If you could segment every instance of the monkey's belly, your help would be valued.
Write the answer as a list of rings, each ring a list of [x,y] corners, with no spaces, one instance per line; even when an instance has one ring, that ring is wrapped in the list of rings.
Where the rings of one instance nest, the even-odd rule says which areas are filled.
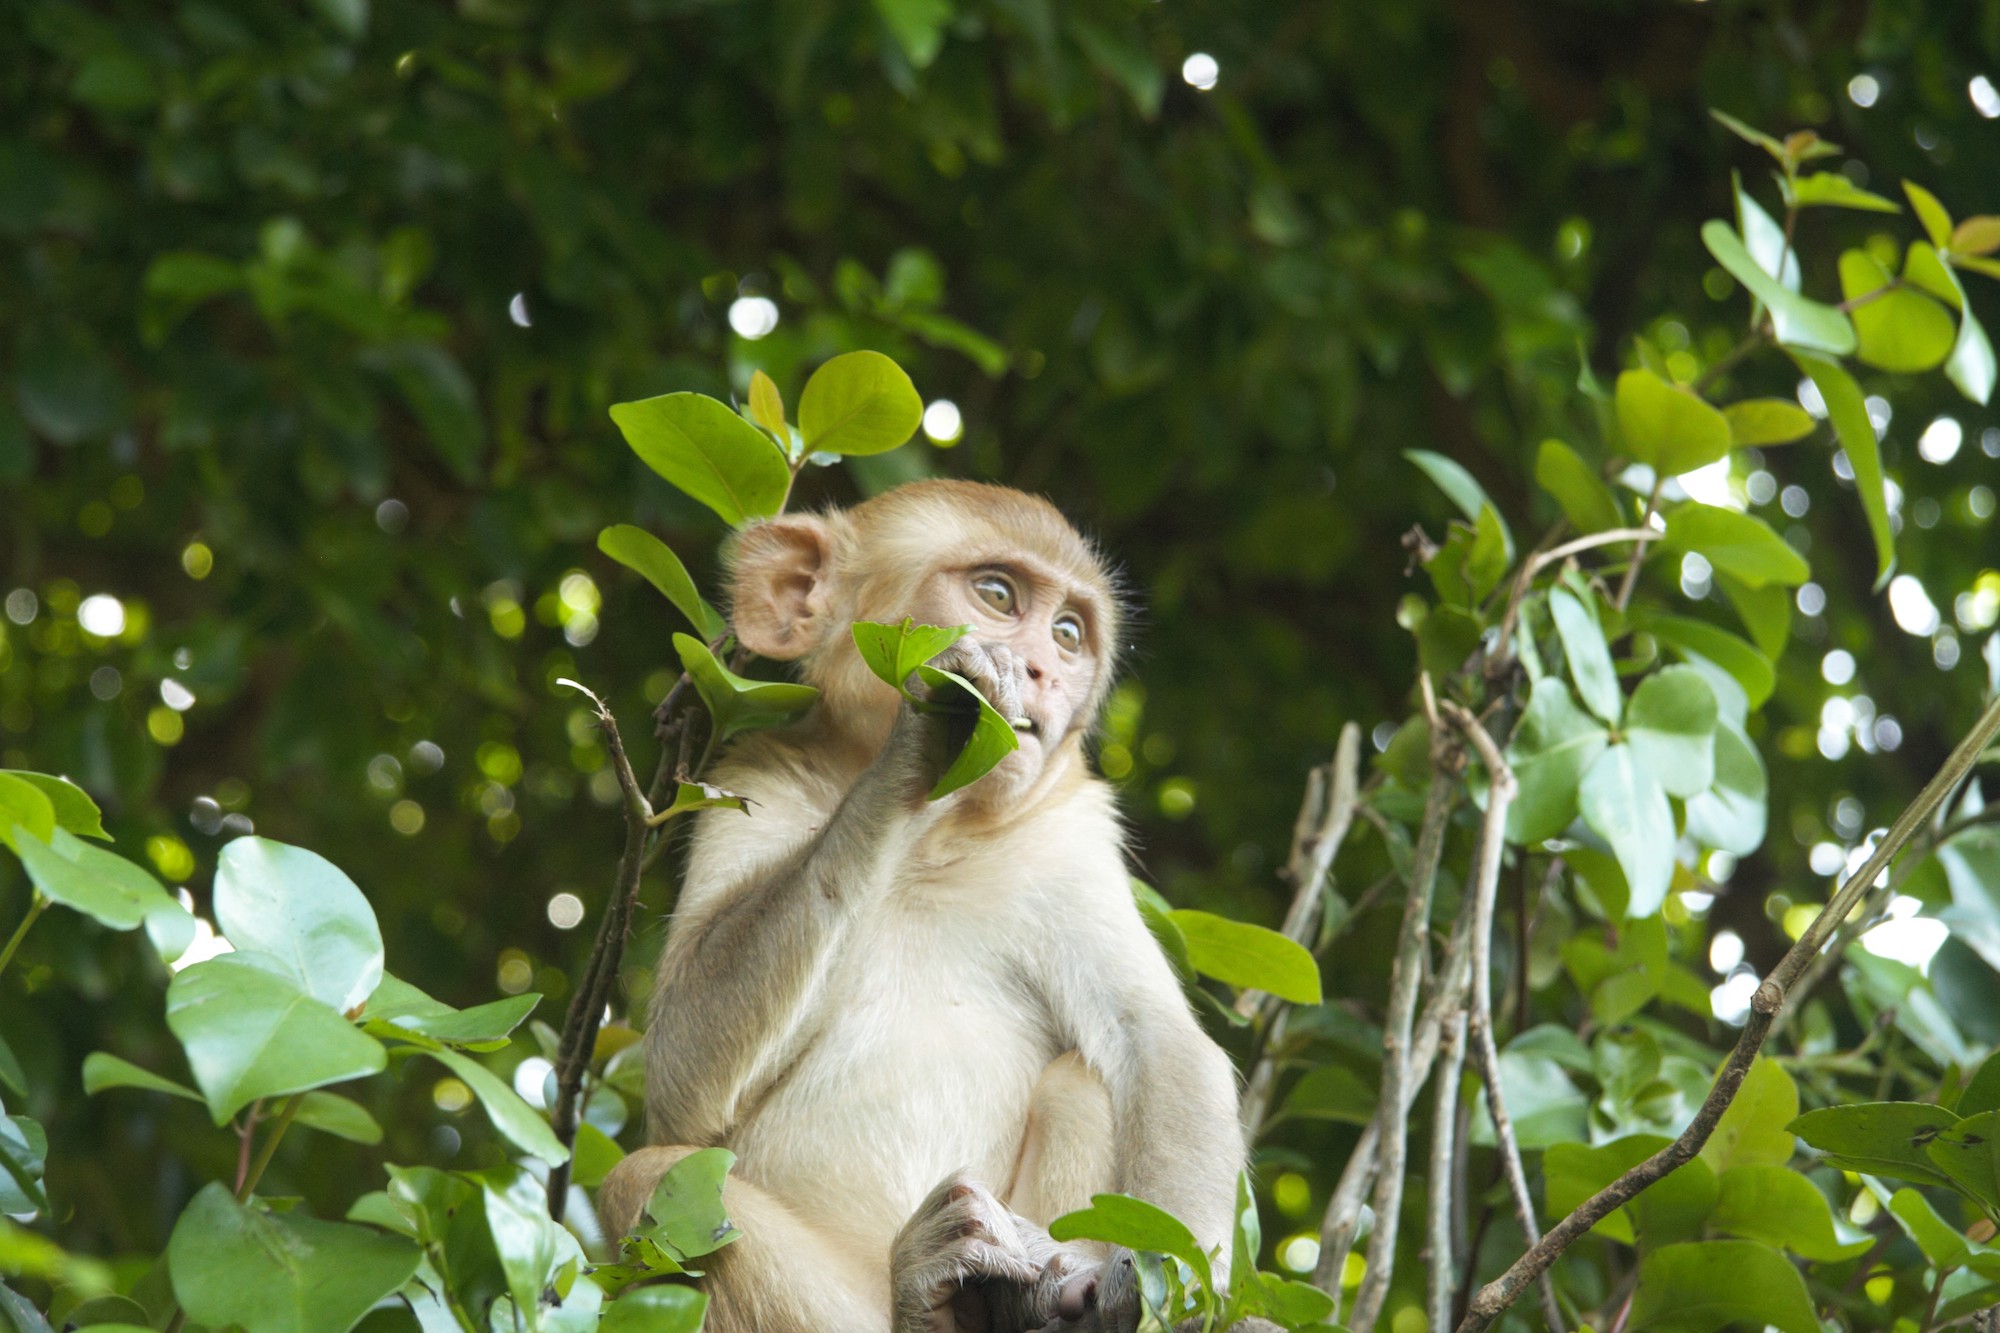
[[[924,1196],[950,1171],[965,1170],[998,1192],[1007,1186],[1020,1148],[1033,1086],[1042,1069],[1059,1053],[1042,1034],[1044,1025],[1011,998],[975,984],[961,970],[958,976],[905,977],[897,993],[829,1003],[826,1024],[731,1140],[745,1174],[836,1234],[850,1232],[858,1246],[879,1255]]]

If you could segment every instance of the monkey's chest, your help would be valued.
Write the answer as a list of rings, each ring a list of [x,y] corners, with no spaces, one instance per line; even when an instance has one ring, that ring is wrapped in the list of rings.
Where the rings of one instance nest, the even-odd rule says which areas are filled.
[[[812,1183],[812,1208],[878,1232],[885,1243],[946,1172],[967,1168],[997,1190],[1006,1187],[1020,1148],[1030,1096],[1041,1070],[1059,1053],[1046,1014],[988,948],[984,933],[903,920],[890,929],[855,932],[856,946],[831,967],[804,1048],[735,1138],[740,1156],[774,1178]]]

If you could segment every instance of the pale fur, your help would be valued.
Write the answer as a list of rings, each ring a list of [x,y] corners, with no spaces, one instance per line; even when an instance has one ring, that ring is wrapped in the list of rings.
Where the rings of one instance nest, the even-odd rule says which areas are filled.
[[[827,696],[805,725],[747,738],[730,751],[712,780],[751,799],[751,816],[723,810],[700,815],[670,935],[660,958],[648,1035],[650,1136],[667,1147],[633,1155],[606,1184],[599,1206],[613,1235],[629,1225],[663,1170],[692,1146],[728,1145],[739,1157],[727,1196],[746,1237],[716,1259],[710,1325],[722,1333],[949,1329],[948,1315],[911,1313],[942,1274],[1008,1275],[1023,1252],[1039,1267],[1054,1249],[1040,1228],[1103,1189],[1130,1192],[1172,1209],[1225,1264],[1241,1142],[1232,1066],[1201,1030],[1133,902],[1111,790],[1084,766],[1080,738],[1103,696],[1109,663],[1061,686],[1082,696],[1066,731],[961,794],[927,805],[914,729],[929,726],[861,667],[845,625],[931,604],[959,570],[1004,561],[1070,589],[1111,656],[1117,607],[1097,556],[1047,505],[1014,492],[932,483],[783,531],[746,533],[737,560],[792,559],[823,541],[813,593],[779,587],[769,608],[737,605],[742,625],[786,607],[815,626],[804,672]],[[1022,1250],[992,1251],[994,1225],[968,1239],[937,1210],[974,1208],[959,1176],[1019,1216]]]

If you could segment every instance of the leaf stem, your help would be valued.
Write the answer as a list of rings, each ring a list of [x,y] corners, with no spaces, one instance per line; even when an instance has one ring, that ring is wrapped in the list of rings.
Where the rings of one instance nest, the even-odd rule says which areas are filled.
[[[1644,534],[1637,538],[1631,561],[1628,565],[1615,602],[1615,608],[1622,613],[1627,607],[1646,553],[1648,541],[1658,535],[1651,529],[1651,521],[1657,512],[1659,499],[1666,479],[1665,474],[1656,474],[1654,485],[1648,498],[1644,521],[1640,527]]]
[[[3,972],[12,959],[30,928],[48,904],[48,900],[38,891],[33,894],[25,915],[3,948],[0,948],[0,972]]]
[[[305,1093],[293,1094],[268,1134],[262,1150],[247,1176],[240,1182],[236,1197],[240,1203],[254,1191],[273,1158],[277,1148],[302,1105]]]

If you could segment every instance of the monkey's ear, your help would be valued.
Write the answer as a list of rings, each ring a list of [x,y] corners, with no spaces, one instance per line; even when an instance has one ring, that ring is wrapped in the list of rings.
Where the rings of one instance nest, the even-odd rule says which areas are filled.
[[[828,588],[834,536],[825,521],[809,516],[796,514],[757,524],[738,535],[732,555],[732,625],[739,641],[757,655],[778,660],[795,660],[818,646],[828,629]]]

